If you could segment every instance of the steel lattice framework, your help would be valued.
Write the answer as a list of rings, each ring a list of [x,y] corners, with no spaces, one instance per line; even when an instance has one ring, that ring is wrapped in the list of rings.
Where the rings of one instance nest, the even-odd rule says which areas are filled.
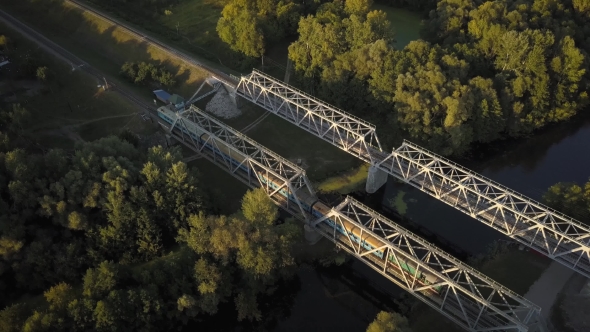
[[[319,120],[314,117],[306,117],[306,123],[293,120],[301,118],[291,114],[293,108],[284,105],[304,105],[325,104],[267,75],[255,71],[251,74],[242,77],[238,86],[238,95],[267,109],[383,171],[435,197],[525,245],[542,253],[581,274],[590,278],[590,228],[532,199],[511,190],[489,179],[407,141],[391,153],[387,153],[368,144],[358,144],[359,138],[340,137],[333,129],[339,122],[328,117]],[[317,127],[326,129],[325,131],[309,130]],[[367,124],[367,128],[371,129],[374,136],[374,126]],[[343,110],[338,113],[346,114]]]
[[[242,77],[237,87],[237,95],[242,97],[291,122],[311,133],[331,143],[348,152],[359,156],[368,154],[369,148],[381,150],[380,144],[375,131],[375,126],[369,123],[310,96],[259,71],[255,70],[251,74]],[[376,143],[376,147],[371,146]]]
[[[479,272],[467,266],[455,258],[352,198],[348,196],[344,201],[324,216],[311,223],[317,231],[392,281],[469,331],[529,331],[537,326],[540,313],[540,308],[524,298],[500,285]],[[389,261],[411,263],[416,268],[413,274],[400,270],[398,264],[384,263]],[[374,250],[369,250],[359,244],[358,238],[379,243]],[[426,284],[420,277],[421,273],[436,277],[437,283]],[[327,223],[329,219],[347,231],[347,235],[337,232],[335,228]],[[383,259],[374,254],[381,251]],[[351,237],[356,236],[356,240]]]
[[[405,141],[399,148],[378,164],[379,168],[444,202],[512,238],[536,250],[590,278],[590,228],[544,205],[511,190],[481,175],[460,166],[436,154],[409,142]]]
[[[176,114],[176,118],[169,130],[174,137],[201,154],[210,161],[218,165],[249,186],[264,188],[273,201],[286,210],[304,220],[308,220],[308,214],[300,202],[315,193],[303,169],[299,167],[232,128],[209,116],[195,106],[191,106],[188,110]],[[296,197],[296,206],[283,195],[286,194]],[[274,183],[280,185],[273,187],[268,179],[272,179]]]

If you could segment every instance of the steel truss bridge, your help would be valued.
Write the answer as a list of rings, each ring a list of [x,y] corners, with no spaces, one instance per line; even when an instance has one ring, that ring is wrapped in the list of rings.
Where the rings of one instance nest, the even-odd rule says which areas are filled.
[[[590,278],[590,228],[573,219],[529,198],[423,148],[407,141],[390,153],[383,151],[376,136],[375,127],[259,71],[255,70],[250,74],[241,77],[236,93],[243,98],[256,104],[370,164],[372,169],[389,174],[413,186],[512,238],[585,276]]]
[[[301,219],[306,220],[310,218],[301,204],[302,197],[314,196],[315,194],[303,169],[262,146],[234,129],[209,116],[195,106],[191,106],[188,110],[177,113],[176,118],[168,130],[174,138],[200,154],[213,163],[219,166],[250,187],[263,187],[271,199],[282,208]],[[285,198],[281,191],[296,197],[296,204]],[[278,186],[274,189],[266,179],[273,179]]]
[[[274,202],[287,211],[304,221],[316,231],[359,259],[399,286],[403,288],[459,325],[470,331],[530,331],[539,324],[540,308],[459,261],[443,251],[353,199],[349,197],[335,208],[330,209],[322,218],[316,219],[302,206],[303,202],[313,202],[317,199],[304,170],[233,129],[214,119],[192,105],[188,110],[177,113],[172,125],[166,127],[172,136],[251,187],[263,187]],[[381,244],[370,252],[353,239],[352,228],[357,229],[357,234],[364,240],[369,236]],[[415,266],[414,274],[404,272],[395,265],[387,262],[392,259]],[[345,228],[347,235],[335,231],[334,227],[327,224],[328,219]],[[428,285],[422,276],[426,273],[439,281]],[[294,194],[296,205],[285,198],[284,193]],[[379,250],[385,255],[383,260],[373,254]],[[268,177],[273,179],[278,186],[269,185]]]
[[[515,293],[502,286],[433,245],[352,198],[348,196],[344,201],[321,218],[316,220],[312,224],[315,230],[396,284],[469,331],[528,331],[538,327],[540,310],[537,306]],[[397,266],[386,261],[411,262],[416,268],[413,274],[400,270]],[[353,236],[363,239],[371,238],[379,243],[374,250],[366,250]],[[346,235],[336,231],[334,227],[324,222],[329,218],[336,224],[346,229],[357,228],[356,236],[350,232]],[[419,276],[425,274],[436,277],[437,283],[426,283]],[[381,252],[384,260],[376,256],[375,251]]]

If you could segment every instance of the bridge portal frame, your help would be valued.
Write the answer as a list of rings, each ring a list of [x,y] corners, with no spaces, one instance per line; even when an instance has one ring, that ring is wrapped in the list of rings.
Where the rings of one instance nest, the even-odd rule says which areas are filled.
[[[370,148],[381,150],[380,142],[377,137],[374,125],[313,97],[262,72],[254,69],[251,74],[241,77],[236,90],[237,95],[260,106],[266,110],[275,114],[349,153],[359,156],[368,153]]]
[[[311,196],[315,197],[315,193],[303,169],[230,127],[211,117],[193,105],[188,109],[177,113],[173,123],[168,130],[175,138],[187,145],[210,161],[224,169],[250,187],[262,187],[274,202],[300,219],[305,221],[310,220],[308,212],[302,206],[303,198]],[[240,161],[237,165],[224,156],[207,148],[207,145],[214,147],[219,151],[224,151],[230,158]],[[270,174],[279,186],[274,189],[267,181],[263,181],[262,174],[268,179]],[[284,190],[295,198],[296,206],[279,192]],[[201,140],[196,139],[186,132],[196,134]],[[240,167],[245,165],[247,172]],[[201,131],[200,136],[197,130]]]
[[[354,199],[349,197],[321,218],[315,220],[311,224],[315,230],[402,288],[459,325],[469,331],[527,331],[539,327],[540,311],[539,307],[448,254]],[[352,238],[351,229],[344,224],[345,221],[357,228],[357,237],[364,239],[371,237],[380,243],[379,247],[369,251]],[[384,264],[391,258],[397,261],[411,262],[416,267],[414,274],[400,272],[393,264]],[[422,272],[436,276],[440,282],[428,285],[422,282],[419,277]],[[324,223],[328,219],[347,230],[348,235],[337,232],[336,229]],[[373,254],[377,251],[383,252],[385,260],[380,259]],[[442,291],[438,292],[434,287],[441,287]]]

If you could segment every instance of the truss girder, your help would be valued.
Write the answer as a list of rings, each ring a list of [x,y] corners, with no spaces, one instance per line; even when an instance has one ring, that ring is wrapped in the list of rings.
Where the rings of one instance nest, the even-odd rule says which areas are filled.
[[[307,131],[337,146],[343,150],[354,154],[359,157],[370,156],[369,149],[382,150],[373,125],[363,120],[334,107],[265,74],[255,69],[251,74],[242,77],[237,87],[237,95],[238,95],[285,119]]]
[[[436,154],[407,141],[377,164],[379,168],[440,200],[529,247],[538,251],[585,276],[590,278],[590,228],[544,205],[511,190],[483,176],[454,163]]]
[[[383,275],[456,323],[469,331],[529,331],[530,327],[538,323],[540,308],[524,298],[502,286],[448,254],[348,196],[341,204],[331,210],[329,214],[311,223],[318,232]],[[404,271],[397,265],[386,261],[403,262],[409,266],[413,265],[414,273]],[[370,250],[354,240],[353,236],[372,242],[374,249]],[[329,220],[346,230],[347,235],[342,234],[325,221]],[[428,275],[429,282],[425,282],[420,275]],[[375,251],[380,251],[384,260],[375,255]]]
[[[295,212],[305,220],[309,215],[301,204],[304,197],[315,197],[315,193],[303,169],[299,167],[232,128],[209,116],[193,105],[188,110],[178,113],[174,124],[170,127],[170,131],[178,139],[189,145],[208,159],[238,178],[251,187],[263,187],[274,202],[290,211]],[[285,197],[285,193],[295,197],[295,204]],[[276,186],[274,188],[267,179],[272,179]],[[194,133],[198,139],[186,133]],[[215,147],[214,151],[207,147]]]

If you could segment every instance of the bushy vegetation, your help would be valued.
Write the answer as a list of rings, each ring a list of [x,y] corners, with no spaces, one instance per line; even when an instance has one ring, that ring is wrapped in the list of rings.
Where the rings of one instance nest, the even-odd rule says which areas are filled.
[[[407,319],[399,314],[382,311],[378,313],[377,317],[375,319],[367,328],[367,332],[411,332]]]
[[[590,181],[589,181],[582,185],[575,183],[558,183],[550,187],[545,195],[544,194],[543,200],[546,204],[584,223],[590,226]]]
[[[289,47],[289,55],[310,90],[321,97],[366,118],[384,121],[380,133],[389,134],[389,142],[398,142],[403,136],[444,154],[461,154],[474,143],[487,143],[505,136],[522,136],[549,123],[569,119],[588,104],[588,24],[588,11],[579,2],[531,1],[505,1],[442,0],[431,14],[424,31],[425,40],[414,41],[400,51],[391,48],[391,37],[385,33],[388,23],[381,12],[350,12],[350,3],[368,0],[349,0],[322,4],[314,15],[302,18],[299,24],[299,39]]]
[[[136,84],[158,83],[164,86],[174,86],[176,82],[173,75],[171,73],[161,66],[157,66],[151,63],[145,62],[141,62],[137,63],[133,62],[125,62],[121,68],[121,74],[127,78],[130,81]]]
[[[55,148],[41,155],[10,147],[9,137],[13,134],[3,134],[0,155],[0,278],[1,299],[0,326],[1,331],[74,330],[169,330],[195,319],[215,313],[222,302],[234,302],[239,319],[262,319],[257,299],[271,291],[270,286],[293,272],[294,262],[289,249],[299,238],[300,227],[291,221],[275,226],[278,210],[263,190],[251,191],[244,196],[241,211],[233,216],[207,216],[208,206],[196,172],[183,163],[179,150],[155,147],[144,153],[127,142],[115,137],[104,138],[94,142],[79,144],[73,154]],[[43,301],[18,301],[25,294],[36,294],[43,292]]]

